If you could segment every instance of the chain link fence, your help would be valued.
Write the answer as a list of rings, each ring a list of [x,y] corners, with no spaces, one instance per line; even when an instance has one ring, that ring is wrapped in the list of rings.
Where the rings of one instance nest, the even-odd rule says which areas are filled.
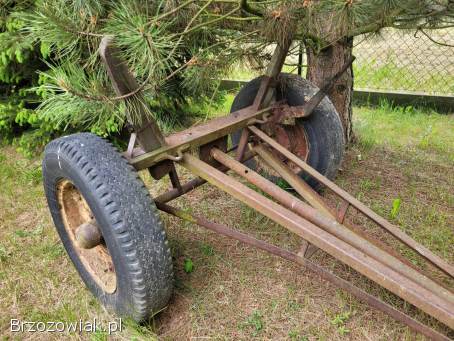
[[[385,29],[378,35],[372,37],[360,36],[355,38],[354,54],[357,58],[354,65],[355,79],[355,88],[368,90],[422,92],[431,95],[454,95],[454,46],[454,29],[437,30],[412,33],[391,29]]]
[[[357,57],[354,63],[355,89],[359,93],[384,96],[392,100],[405,97],[412,101],[416,98],[421,98],[422,102],[429,101],[440,101],[442,96],[450,108],[454,111],[454,28],[449,29],[418,31],[405,31],[393,29],[383,29],[379,34],[355,37],[353,54]],[[231,80],[247,81],[261,74],[260,71],[253,70],[244,65],[237,67],[230,76]],[[288,65],[284,66],[284,72],[297,73],[298,56],[293,55],[287,59]],[[306,67],[302,68],[302,77],[306,76]],[[303,64],[307,63],[307,56],[303,55]],[[413,96],[422,94],[424,96]]]

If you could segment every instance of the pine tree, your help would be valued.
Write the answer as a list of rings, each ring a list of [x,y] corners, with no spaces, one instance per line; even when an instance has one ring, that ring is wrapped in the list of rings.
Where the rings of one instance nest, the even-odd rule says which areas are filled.
[[[21,18],[25,13],[29,13],[34,9],[35,1],[31,0],[14,1],[10,0],[0,0],[0,140],[13,137],[14,133],[28,131],[18,139],[19,148],[25,151],[28,145],[35,144],[35,139],[41,143],[48,139],[50,131],[46,129],[32,108],[37,99],[32,93],[25,90],[38,83],[38,75],[35,71],[40,68],[45,68],[45,64],[41,61],[42,57],[38,48],[27,39],[22,31],[25,23]]]
[[[88,129],[100,135],[106,135],[120,131],[125,121],[124,102],[116,97],[97,53],[97,48],[103,35],[112,35],[122,54],[140,84],[150,108],[150,114],[157,115],[164,128],[184,119],[184,113],[194,103],[203,104],[216,98],[220,78],[229,71],[232,62],[246,57],[261,55],[265,45],[256,45],[250,49],[245,49],[251,35],[241,32],[235,19],[229,19],[233,25],[220,26],[219,24],[238,11],[238,6],[220,4],[216,6],[214,1],[81,1],[41,1],[37,13],[26,17],[28,24],[27,30],[30,40],[37,43],[53,57],[53,63],[49,65],[50,70],[41,76],[47,80],[37,90],[46,97],[39,110],[40,117],[51,121],[61,128]],[[242,26],[249,21],[239,17]]]
[[[217,95],[218,80],[227,74],[238,63],[247,62],[250,67],[261,69],[270,58],[270,45],[290,39],[303,43],[315,57],[329,48],[361,34],[375,34],[385,27],[424,31],[435,28],[451,27],[453,23],[454,5],[453,0],[359,0],[249,1],[243,0],[147,0],[38,0],[35,13],[19,16],[28,23],[25,28],[30,44],[40,44],[41,50],[53,57],[49,71],[40,75],[45,81],[37,90],[45,99],[38,111],[40,116],[62,129],[88,129],[101,135],[107,135],[119,131],[125,123],[124,101],[115,96],[97,52],[97,48],[103,35],[111,35],[140,84],[150,108],[150,114],[156,116],[163,125],[171,125],[185,118],[182,114],[194,103],[202,104],[213,100]],[[298,53],[298,45],[290,53]]]

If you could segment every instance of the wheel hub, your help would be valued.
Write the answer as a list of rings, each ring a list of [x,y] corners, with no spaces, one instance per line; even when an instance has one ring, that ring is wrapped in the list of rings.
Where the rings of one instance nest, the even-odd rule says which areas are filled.
[[[297,122],[293,125],[275,124],[268,126],[266,130],[268,131],[269,135],[273,137],[276,141],[301,159],[307,162],[309,155],[309,144],[304,127],[302,123]],[[273,149],[270,151],[288,166],[293,172],[297,174],[301,172],[301,168],[281,154]],[[262,170],[271,175],[279,177],[277,173],[259,161],[258,169]]]

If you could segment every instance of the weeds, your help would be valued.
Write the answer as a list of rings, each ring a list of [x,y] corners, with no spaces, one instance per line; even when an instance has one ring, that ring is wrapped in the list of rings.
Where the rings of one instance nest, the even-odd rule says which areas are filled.
[[[247,328],[252,329],[252,334],[254,337],[258,335],[263,328],[264,326],[263,317],[260,311],[256,310],[254,310],[254,312],[247,318],[245,322],[243,322],[240,326],[240,328]]]
[[[306,336],[301,336],[299,332],[297,331],[290,331],[288,334],[289,337],[291,341],[309,341],[309,338]]]
[[[401,199],[397,198],[398,199],[394,199],[392,204],[392,208],[390,212],[390,218],[395,220],[400,210],[401,203]]]
[[[215,252],[211,245],[206,244],[202,244],[201,249],[202,253],[206,256],[213,256]]]
[[[9,255],[5,247],[1,245],[0,246],[0,262],[2,262],[6,261]]]
[[[345,325],[352,315],[353,314],[349,311],[347,312],[343,312],[338,314],[330,321],[332,325],[334,325],[337,329],[340,335],[343,336],[351,332],[350,331]]]
[[[189,258],[185,258],[184,261],[184,271],[189,274],[190,272],[191,274],[194,270],[194,265],[191,259]]]
[[[359,145],[369,151],[373,146],[382,145],[401,151],[407,149],[434,152],[453,162],[454,162],[454,120],[452,115],[440,115],[431,110],[415,108],[410,106],[404,107],[393,106],[390,102],[382,100],[377,108],[364,107],[356,108],[354,118],[355,131],[359,139]]]

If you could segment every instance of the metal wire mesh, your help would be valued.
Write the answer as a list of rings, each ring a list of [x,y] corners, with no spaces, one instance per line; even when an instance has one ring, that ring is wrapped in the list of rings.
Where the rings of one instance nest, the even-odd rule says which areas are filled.
[[[383,29],[380,34],[355,37],[353,54],[357,57],[354,63],[355,89],[359,90],[382,91],[392,91],[416,93],[421,93],[429,95],[435,95],[454,96],[454,28],[449,29],[411,32],[393,29]],[[249,80],[260,75],[263,71],[254,70],[247,66],[243,65],[235,68],[229,78],[240,80]],[[287,64],[284,68],[284,72],[297,73],[298,56],[295,54],[287,58]],[[302,77],[306,75],[307,68],[305,65],[302,69]],[[307,63],[307,56],[303,55],[303,64]]]
[[[379,36],[369,37],[359,37],[355,38],[354,54],[357,58],[354,68],[355,76],[355,89],[362,89],[422,92],[429,94],[454,95],[454,47],[437,44],[434,41],[447,45],[454,45],[454,29],[426,31],[427,35],[422,32],[410,33],[387,28]]]

